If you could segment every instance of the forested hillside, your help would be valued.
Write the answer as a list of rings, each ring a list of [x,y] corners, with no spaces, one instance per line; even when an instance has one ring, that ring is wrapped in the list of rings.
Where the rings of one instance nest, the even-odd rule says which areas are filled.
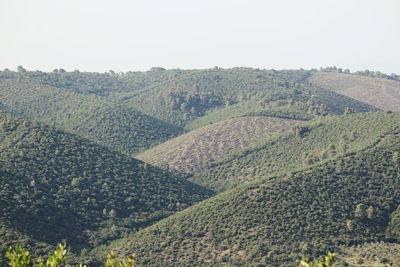
[[[0,215],[0,229],[2,247],[15,243],[27,243],[41,251],[42,244],[55,244],[64,240],[77,252],[85,248],[89,248],[138,230],[210,196],[212,192],[189,182],[182,178],[127,156],[120,154],[76,136],[53,128],[24,121],[0,117]],[[4,256],[2,251],[0,259]]]
[[[12,78],[0,78],[0,111],[5,114],[43,122],[53,125],[86,138],[97,143],[125,153],[130,154],[143,150],[177,135],[183,132],[181,128],[173,126],[141,113],[133,108],[118,104],[93,95],[83,95],[42,84],[23,78]]]
[[[255,146],[233,155],[223,161],[210,166],[190,178],[194,182],[210,187],[216,190],[222,190],[263,177],[278,174],[285,174],[290,176],[291,172],[336,158],[348,153],[354,153],[374,143],[381,135],[397,126],[400,122],[400,114],[393,113],[375,112],[377,113],[350,114],[339,116],[329,116],[315,119],[297,126],[286,132],[273,138],[262,140]]]
[[[390,217],[399,205],[400,189],[398,154],[400,150],[400,128],[397,126],[376,138],[369,147],[356,153],[350,153],[342,157],[290,175],[259,179],[247,185],[225,192],[170,217],[131,236],[117,241],[107,248],[126,253],[134,251],[142,256],[137,260],[144,265],[168,266],[185,265],[253,265],[296,266],[295,262],[299,255],[313,255],[331,250],[340,245],[350,245],[385,240]],[[98,249],[97,253],[101,254],[102,249]],[[392,240],[397,239],[391,235]]]
[[[28,71],[20,66],[17,72],[6,70],[0,72],[0,215],[0,265],[4,265],[4,251],[8,245],[19,243],[31,250],[35,256],[44,255],[53,250],[55,244],[66,241],[71,251],[69,263],[84,262],[97,266],[111,249],[121,256],[136,253],[139,266],[296,266],[300,257],[324,255],[331,250],[338,251],[340,260],[352,264],[394,263],[397,259],[400,240],[400,112],[398,77],[374,73],[342,71],[338,69],[304,70],[266,70],[247,68],[189,70],[154,68],[148,71],[119,73],[94,73],[57,69],[52,72]]]
[[[346,108],[352,108],[356,113],[377,110],[366,104],[331,91],[312,86],[305,81],[309,75],[308,71],[271,71],[247,68],[217,69],[189,71],[174,78],[146,88],[140,92],[128,93],[122,98],[124,102],[136,108],[145,113],[175,125],[184,126],[196,118],[204,116],[214,110],[229,108],[229,114],[220,115],[223,119],[230,118],[233,114],[237,116],[263,112],[279,115],[308,114],[312,116],[331,113],[336,114],[343,114]]]

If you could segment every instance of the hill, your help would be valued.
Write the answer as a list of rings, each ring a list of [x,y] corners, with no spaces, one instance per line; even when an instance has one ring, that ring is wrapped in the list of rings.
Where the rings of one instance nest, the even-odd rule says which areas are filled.
[[[348,153],[356,152],[372,144],[383,134],[400,123],[400,114],[387,114],[382,112],[378,113],[359,113],[340,116],[329,116],[318,118],[294,128],[290,131],[266,140],[262,141],[255,146],[251,146],[243,152],[234,154],[220,162],[213,164],[190,178],[194,182],[220,191],[244,183],[255,180],[261,177],[279,174],[290,175],[290,172],[324,162]]]
[[[46,123],[79,135],[97,143],[118,151],[130,154],[146,149],[182,133],[182,129],[168,124],[123,105],[114,103],[93,95],[84,95],[41,84],[24,78],[4,78],[0,79],[0,111],[4,114],[10,114],[15,117],[21,117]]]
[[[77,136],[46,126],[34,124],[23,120],[17,120],[0,117],[0,213],[1,237],[2,243],[8,245],[15,242],[28,243],[39,248],[41,243],[53,245],[64,240],[76,251],[98,245],[142,228],[212,195],[211,191],[191,183],[182,178],[88,141]]]
[[[400,130],[398,126],[379,137],[367,148],[356,153],[350,153],[344,156],[299,172],[295,172],[288,176],[267,177],[222,193],[163,220],[129,237],[117,241],[105,248],[100,248],[95,252],[100,255],[104,249],[114,249],[119,253],[136,253],[139,263],[146,266],[196,266],[241,265],[298,266],[294,263],[300,255],[319,255],[340,246],[382,241],[386,239],[385,233],[391,216],[400,203],[400,194],[399,163],[396,158],[396,154],[400,149]]]
[[[261,116],[247,116],[222,121],[189,132],[157,146],[138,155],[137,158],[144,161],[157,166],[163,166],[182,173],[192,174],[201,170],[211,163],[219,161],[235,151],[246,149],[251,144],[260,140],[267,138],[274,133],[287,130],[298,123],[300,121]]]
[[[281,71],[244,68],[222,69],[216,68],[214,69],[181,71],[181,72],[161,70],[159,72],[170,73],[169,78],[161,82],[146,86],[139,90],[128,91],[114,95],[115,98],[128,105],[168,123],[182,127],[186,126],[195,119],[205,116],[214,111],[228,109],[230,111],[219,115],[221,118],[217,120],[218,116],[214,116],[213,122],[229,118],[245,115],[252,113],[266,112],[273,114],[309,114],[313,116],[327,113],[342,114],[347,106],[357,112],[375,111],[376,109],[369,105],[329,90],[318,88],[306,82],[310,72],[301,70],[295,71]],[[127,74],[122,78],[129,81],[131,75]]]
[[[382,78],[362,76],[362,75],[338,73],[334,72],[313,72],[309,78],[309,82],[317,86],[327,89],[333,90],[336,92],[371,105],[383,110],[400,111],[400,81]]]
[[[357,267],[368,266],[397,266],[400,261],[400,244],[384,242],[377,242],[375,243],[367,243],[362,245],[347,247],[340,249],[339,258],[351,266]]]
[[[67,72],[61,69],[49,73],[38,71],[22,71],[18,72],[4,71],[0,72],[2,79],[21,81],[28,80],[44,86],[57,88],[59,92],[77,93],[75,95],[96,96],[104,101],[120,103],[171,125],[192,129],[207,125],[210,122],[216,122],[226,119],[246,115],[257,115],[261,113],[281,117],[289,117],[293,119],[308,118],[327,113],[336,114],[342,114],[346,108],[351,108],[356,112],[375,111],[374,107],[329,90],[322,89],[309,83],[307,79],[313,72],[304,70],[264,70],[247,68],[188,70],[154,68],[145,72],[115,73],[111,71],[107,73]]]

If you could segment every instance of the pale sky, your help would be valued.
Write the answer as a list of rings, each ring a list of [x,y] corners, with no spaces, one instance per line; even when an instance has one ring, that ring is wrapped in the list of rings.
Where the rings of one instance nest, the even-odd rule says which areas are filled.
[[[354,70],[368,69],[400,74],[400,0],[227,0],[109,0],[0,0],[0,69],[8,68],[13,69],[22,64],[26,69],[50,71],[56,68],[63,68],[67,70],[96,71],[103,72],[111,69],[117,71],[146,70],[154,66],[169,68],[199,68],[244,66],[269,69],[316,68],[333,65]]]

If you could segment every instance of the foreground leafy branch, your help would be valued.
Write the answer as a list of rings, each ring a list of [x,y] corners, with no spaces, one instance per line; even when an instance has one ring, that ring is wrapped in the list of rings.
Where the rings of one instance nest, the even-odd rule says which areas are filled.
[[[328,255],[323,257],[324,258],[317,259],[313,261],[309,261],[308,259],[304,258],[301,261],[299,267],[332,267],[335,260],[336,254],[334,253],[330,253],[329,251]]]
[[[65,246],[67,245],[59,244],[56,249],[54,253],[45,260],[40,256],[35,264],[30,254],[30,252],[24,249],[18,244],[15,248],[11,247],[7,250],[6,255],[7,258],[11,267],[56,267],[63,266],[66,262],[66,255],[67,251]],[[134,267],[134,255],[129,255],[126,259],[121,261],[116,259],[116,255],[112,250],[107,256],[107,258],[104,264],[105,267]],[[78,264],[77,267],[86,267],[86,264]]]

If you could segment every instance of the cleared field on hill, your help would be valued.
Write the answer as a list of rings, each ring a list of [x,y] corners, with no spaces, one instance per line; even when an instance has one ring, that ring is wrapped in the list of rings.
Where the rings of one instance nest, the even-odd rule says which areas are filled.
[[[233,152],[247,147],[252,143],[275,132],[286,130],[299,123],[300,121],[258,116],[242,117],[230,119],[200,128],[168,141],[138,155],[137,158],[154,165],[167,167],[174,170],[185,173],[192,173],[213,162],[217,162]]]
[[[380,242],[365,244],[359,246],[349,247],[343,248],[340,254],[339,253],[339,258],[352,266],[377,266],[375,267],[384,266],[399,266],[397,265],[400,261],[400,244]]]
[[[366,76],[355,75],[325,72],[314,72],[309,80],[310,82],[326,89],[330,89],[344,95],[371,105],[384,110],[400,111],[400,82],[387,79],[366,77]]]

